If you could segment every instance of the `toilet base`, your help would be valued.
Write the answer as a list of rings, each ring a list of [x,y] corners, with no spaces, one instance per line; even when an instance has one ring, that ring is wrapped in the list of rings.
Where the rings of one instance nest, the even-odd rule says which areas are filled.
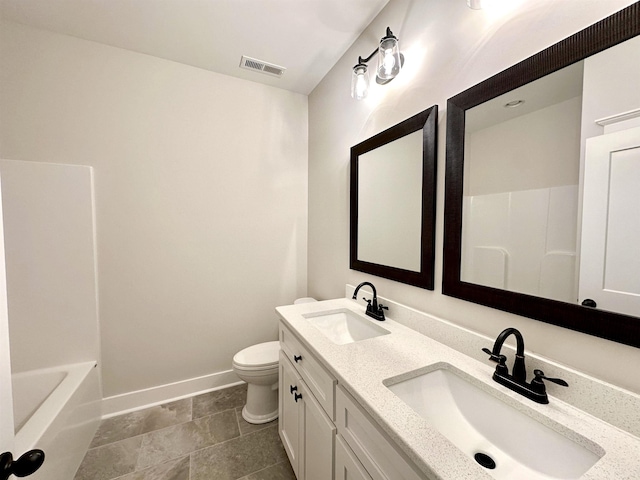
[[[248,383],[246,404],[243,408],[242,413],[243,418],[248,422],[254,424],[260,424],[267,423],[274,420],[278,417],[278,383],[268,385],[252,383]],[[277,380],[277,370],[274,378]],[[268,379],[274,377],[264,377]]]
[[[247,411],[246,404],[242,410],[242,416],[247,423],[256,424],[261,424],[268,423],[278,418],[278,412],[277,408],[274,412],[264,415],[253,415]]]

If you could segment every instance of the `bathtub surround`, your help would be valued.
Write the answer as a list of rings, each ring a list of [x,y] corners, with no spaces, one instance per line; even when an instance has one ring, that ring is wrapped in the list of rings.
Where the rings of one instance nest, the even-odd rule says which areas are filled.
[[[349,268],[349,210],[348,206],[349,154],[350,147],[431,105],[439,104],[438,167],[436,231],[435,291],[430,292],[381,278],[373,279],[380,295],[491,338],[509,326],[524,332],[527,350],[617,386],[640,393],[640,377],[634,373],[634,366],[640,364],[640,350],[628,346],[441,295],[444,205],[444,189],[447,99],[568,36],[635,2],[628,0],[611,0],[502,2],[511,6],[500,13],[488,10],[472,11],[463,2],[392,0],[388,4],[309,96],[309,235],[308,294],[322,300],[344,296],[344,283],[355,285],[372,278]],[[379,30],[390,24],[401,42],[406,61],[404,69],[392,83],[380,89],[373,85],[367,99],[358,102],[350,98],[349,89],[344,87],[344,77],[351,72],[353,59]]]
[[[194,480],[199,479],[294,480],[294,476],[278,438],[276,422],[260,425],[251,425],[242,419],[241,410],[246,398],[246,384],[188,398],[136,412],[111,418],[103,421],[74,480],[158,480]]]
[[[102,394],[99,362],[100,356],[97,299],[94,209],[92,168],[83,166],[0,160],[9,329],[0,332],[10,342],[15,434],[14,446],[9,449],[16,457],[33,448],[43,449],[46,454],[46,463],[30,478],[52,480],[68,480],[75,472],[100,420]]]
[[[7,160],[0,160],[0,176],[2,183],[2,205],[4,218],[11,361],[12,371],[16,373],[62,365],[99,360],[100,355],[96,273],[93,174],[91,167]]]
[[[95,183],[100,327],[105,398],[201,378],[230,370],[233,355],[245,347],[277,338],[277,322],[274,307],[306,295],[307,177],[307,96],[100,44],[3,21],[0,30],[0,110],[11,113],[0,117],[0,157],[93,166]],[[212,382],[180,396],[222,385]],[[149,403],[173,397],[156,397]]]

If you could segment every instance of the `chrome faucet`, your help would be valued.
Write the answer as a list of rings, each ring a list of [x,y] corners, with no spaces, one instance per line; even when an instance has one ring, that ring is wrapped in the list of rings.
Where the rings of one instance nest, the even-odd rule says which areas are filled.
[[[538,403],[546,404],[549,403],[546,387],[543,380],[547,380],[562,386],[569,386],[564,380],[545,377],[541,370],[534,370],[534,378],[529,385],[526,381],[526,373],[524,351],[524,340],[522,335],[516,328],[507,328],[500,333],[496,339],[492,351],[485,347],[481,350],[491,356],[488,358],[498,364],[492,378],[498,383]],[[511,375],[506,364],[507,357],[501,354],[501,349],[505,341],[510,335],[514,335],[516,339],[516,354]]]
[[[367,315],[379,321],[385,321],[384,310],[388,310],[388,307],[378,303],[376,290],[373,284],[369,282],[361,282],[356,288],[353,295],[352,299],[357,299],[357,295],[360,288],[366,285],[370,286],[372,290],[374,299],[370,300],[364,297],[363,298],[367,303],[366,311],[366,315]]]

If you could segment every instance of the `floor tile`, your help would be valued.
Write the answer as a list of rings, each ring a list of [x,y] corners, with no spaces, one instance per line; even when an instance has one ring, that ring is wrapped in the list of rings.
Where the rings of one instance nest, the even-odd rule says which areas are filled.
[[[246,402],[246,396],[247,384],[243,384],[236,386],[211,392],[193,397],[193,419],[199,418],[226,410],[244,406]]]
[[[129,438],[139,435],[143,424],[145,415],[144,411],[138,411],[102,420],[89,448],[93,448]]]
[[[251,474],[241,479],[242,480],[296,480],[296,477],[288,460],[285,461]]]
[[[92,448],[104,445],[135,436],[170,426],[186,422],[192,420],[191,403],[191,398],[185,399],[106,419],[101,422],[97,432],[90,446]]]
[[[234,410],[227,411],[197,419],[193,421],[155,431],[144,435],[141,449],[137,464],[137,469],[146,468],[209,446],[240,436],[238,424]]]
[[[75,480],[108,480],[134,472],[136,464],[136,460],[141,447],[142,437],[138,436],[127,439],[89,450],[85,456],[75,476]]]
[[[181,424],[192,420],[192,403],[191,398],[184,399],[157,406],[144,410],[145,414],[140,433],[146,433],[164,428],[169,426]]]
[[[191,467],[191,480],[235,480],[282,462],[287,458],[278,436],[277,426],[274,425],[263,429],[193,453]]]
[[[129,474],[119,478],[116,480],[189,480],[190,459],[188,455],[165,463]]]

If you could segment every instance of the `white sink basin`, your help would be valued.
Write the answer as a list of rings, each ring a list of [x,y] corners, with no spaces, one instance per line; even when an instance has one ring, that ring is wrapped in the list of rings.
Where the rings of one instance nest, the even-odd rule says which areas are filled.
[[[428,421],[453,444],[472,458],[481,453],[476,459],[479,464],[491,462],[480,455],[486,455],[496,463],[492,470],[484,465],[488,474],[498,479],[578,479],[604,455],[604,451],[596,444],[585,439],[590,445],[588,449],[510,406],[472,383],[472,378],[466,379],[454,372],[454,368],[446,364],[445,367],[411,377],[411,373],[385,380],[384,384],[417,413]]]
[[[324,312],[311,313],[303,315],[307,320],[317,328],[334,343],[340,345],[351,343],[379,336],[388,334],[388,331],[365,317],[347,309],[340,309]]]

